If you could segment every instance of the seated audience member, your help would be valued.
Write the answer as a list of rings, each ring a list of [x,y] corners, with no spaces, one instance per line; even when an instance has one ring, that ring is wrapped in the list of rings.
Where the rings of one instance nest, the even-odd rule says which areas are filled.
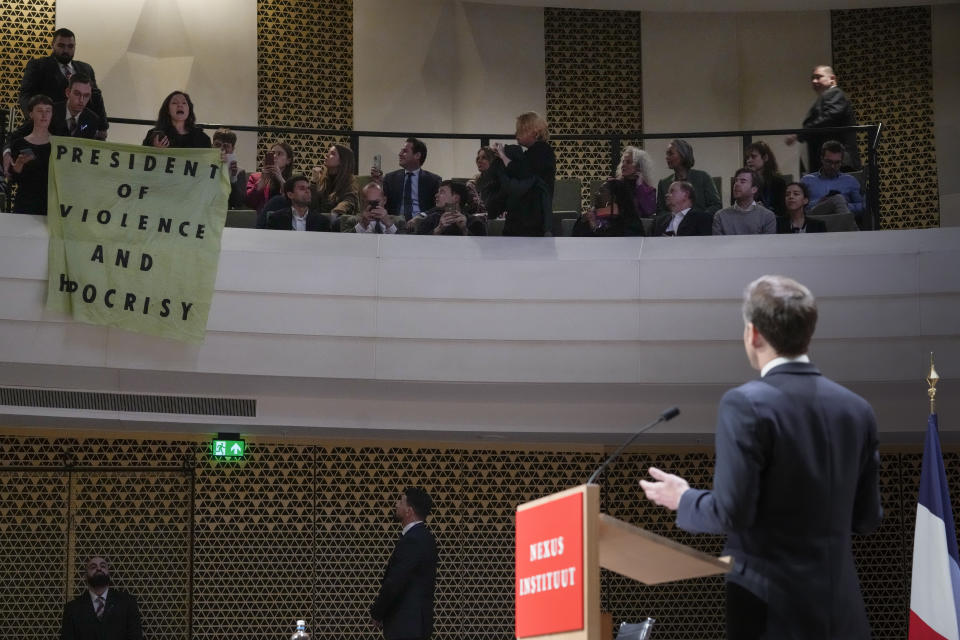
[[[784,198],[786,183],[783,177],[779,173],[777,161],[770,147],[764,141],[758,141],[747,146],[745,152],[745,166],[752,170],[760,176],[762,186],[756,198],[768,209],[773,211],[776,215],[781,216],[786,213]]]
[[[809,202],[808,188],[802,182],[792,182],[785,188],[785,197],[786,215],[777,217],[777,234],[802,233],[817,233],[826,232],[826,225],[823,221],[807,218],[805,214],[805,208]]]
[[[653,170],[652,161],[648,153],[634,146],[627,146],[624,150],[616,172],[616,178],[627,183],[631,190],[635,209],[639,216],[644,218],[654,216],[656,212],[656,203],[657,191],[653,184]]]
[[[173,91],[164,100],[160,108],[155,126],[149,131],[142,142],[143,146],[152,146],[160,148],[211,148],[211,140],[196,123],[196,118],[192,101],[187,93],[180,91]]]
[[[11,140],[10,146],[12,163],[10,167],[9,177],[17,186],[13,207],[13,213],[47,215],[48,177],[48,167],[51,150],[49,127],[52,119],[53,105],[49,97],[39,94],[30,99],[27,105],[28,115],[32,122],[32,130],[28,135]]]
[[[469,199],[469,192],[465,184],[448,180],[440,183],[435,200],[436,208],[432,210],[417,224],[416,231],[417,235],[486,235],[486,229],[481,217],[471,217],[462,211],[461,205]]]
[[[402,225],[404,221],[401,216],[393,217],[388,214],[386,207],[386,198],[381,184],[375,181],[370,181],[361,190],[361,204],[360,211],[353,229],[357,233],[397,234],[398,230],[398,223]],[[347,231],[342,224],[341,231]],[[344,218],[344,223],[348,219]]]
[[[776,218],[773,212],[754,201],[760,187],[758,175],[750,169],[742,168],[736,172],[733,187],[734,204],[730,207],[721,210],[714,214],[713,225],[713,235],[776,234]]]
[[[683,181],[690,183],[694,188],[693,208],[712,214],[719,210],[722,205],[719,194],[711,176],[706,172],[693,169],[695,161],[692,147],[687,141],[680,139],[673,139],[666,150],[666,164],[674,173],[658,182],[657,211],[662,212],[668,211],[665,198],[670,185],[674,182]]]
[[[92,94],[91,81],[85,74],[77,73],[71,76],[65,91],[66,100],[54,103],[49,132],[54,135],[94,139],[98,138],[100,123],[100,117],[87,107]],[[29,117],[21,126],[12,133],[3,151],[3,169],[8,174],[12,159],[9,144],[13,139],[26,136],[32,131],[33,124]]]
[[[486,146],[477,151],[476,163],[479,173],[467,183],[468,188],[472,189],[479,204],[477,212],[485,214],[488,218],[493,219],[502,217],[505,205],[506,196],[501,187],[498,173],[503,169],[502,162],[497,153],[492,147]]]
[[[284,182],[292,177],[294,154],[292,147],[287,142],[279,142],[273,144],[264,155],[261,171],[250,174],[247,178],[245,204],[250,208],[262,213],[268,200],[282,193]]]
[[[239,168],[235,153],[237,137],[233,131],[227,128],[221,128],[214,132],[212,139],[212,146],[221,150],[221,162],[227,165],[227,170],[231,183],[231,189],[228,203],[229,209],[246,209],[245,198],[245,190],[247,178],[247,172]]]
[[[821,151],[821,166],[818,172],[804,175],[801,182],[807,186],[809,193],[808,213],[819,215],[853,212],[858,223],[862,225],[862,216],[864,209],[864,204],[857,179],[840,171],[844,150],[842,144],[833,140],[823,143]]]
[[[593,206],[578,218],[570,235],[582,237],[645,236],[643,224],[635,208],[633,184],[621,180],[613,179],[604,183],[595,197]]]
[[[512,145],[505,147],[498,143],[494,147],[505,167],[499,174],[501,185],[506,194],[505,219],[502,235],[509,236],[543,237],[548,231],[547,224],[552,224],[552,206],[556,169],[556,157],[553,149],[549,144],[548,122],[536,112],[526,112],[517,117],[515,135],[521,149]]]
[[[270,212],[267,216],[267,228],[277,230],[310,231],[330,231],[331,227],[329,218],[309,207],[313,196],[311,192],[310,183],[307,177],[303,175],[296,175],[286,181],[283,188],[291,206]]]
[[[338,219],[342,216],[354,216],[358,209],[359,201],[359,189],[355,175],[356,164],[354,154],[350,148],[337,144],[332,144],[326,154],[323,167],[314,167],[311,182],[311,189],[313,193],[312,207],[319,212],[328,215],[335,228],[339,228]],[[356,223],[351,221],[350,226]]]
[[[674,181],[667,190],[665,198],[668,211],[658,214],[654,221],[653,236],[707,236],[712,235],[713,215],[693,207],[693,199],[695,191],[693,185],[684,181]]]
[[[50,56],[30,60],[24,70],[19,93],[19,103],[25,116],[28,116],[28,102],[35,95],[43,94],[58,102],[69,87],[69,80],[76,75],[86,76],[91,89],[89,108],[97,117],[97,130],[92,137],[106,140],[109,124],[107,118],[102,94],[97,85],[95,73],[91,65],[75,59],[76,37],[72,31],[66,28],[60,28],[53,32]]]
[[[388,211],[391,215],[402,215],[409,224],[414,217],[431,209],[441,180],[439,176],[422,168],[427,156],[427,146],[417,138],[407,138],[398,155],[400,168],[385,175],[375,167],[371,168],[371,178],[375,181],[381,182],[387,199]]]

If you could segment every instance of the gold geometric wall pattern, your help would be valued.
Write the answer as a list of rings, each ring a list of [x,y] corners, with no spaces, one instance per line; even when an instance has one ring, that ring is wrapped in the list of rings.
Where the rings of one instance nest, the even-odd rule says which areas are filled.
[[[82,557],[95,551],[109,554],[119,586],[136,594],[151,638],[186,638],[186,615],[192,614],[193,637],[210,639],[278,637],[291,631],[296,618],[305,618],[314,636],[376,640],[380,636],[368,623],[368,612],[399,529],[391,518],[392,506],[403,486],[422,485],[433,495],[436,507],[428,522],[436,534],[440,553],[436,599],[436,639],[512,639],[514,515],[517,504],[584,482],[605,455],[595,448],[548,447],[492,449],[461,446],[359,445],[265,439],[248,440],[247,458],[239,462],[211,461],[207,441],[144,439],[111,436],[64,438],[0,434],[0,633],[3,637],[56,636],[64,599],[82,591]],[[920,454],[885,451],[881,457],[881,489],[886,518],[877,534],[855,538],[854,553],[875,638],[902,638],[905,634],[911,550]],[[725,596],[721,577],[647,587],[605,570],[602,576],[602,605],[619,621],[655,616],[660,636],[694,640],[723,637]],[[600,477],[602,511],[711,554],[721,553],[723,537],[689,535],[676,528],[673,514],[646,501],[635,483],[651,464],[685,476],[693,486],[710,487],[714,455],[704,448],[660,447],[655,451],[633,450]],[[960,495],[960,455],[949,450],[945,455],[953,495]],[[12,468],[61,465],[65,455],[83,470],[25,473]],[[185,459],[194,466],[194,485],[181,465]],[[189,563],[189,529],[194,529],[192,574]]]
[[[353,125],[353,0],[308,0],[296,2],[281,0],[257,0],[258,44],[258,125],[351,130]],[[292,145],[296,155],[294,173],[303,172],[309,174],[310,168],[321,163],[327,147],[332,141],[348,145],[348,140],[312,135],[291,135],[263,133],[258,136],[258,159],[274,141],[285,140]]]
[[[50,54],[51,35],[55,28],[55,3],[51,0],[5,0],[0,8],[0,39],[3,43],[3,60],[0,66],[0,99],[4,108],[18,103],[20,85],[24,69],[29,60]],[[19,110],[16,117],[20,117]]]
[[[551,134],[605,134],[616,131],[642,131],[641,13],[636,11],[610,11],[544,8],[544,21],[547,117]],[[611,172],[611,147],[607,141],[575,141],[553,140],[552,144],[557,156],[557,178],[579,178],[582,184],[583,207],[589,206],[589,186],[592,181],[605,179]],[[631,142],[622,141],[623,147]]]
[[[939,192],[933,128],[932,38],[930,6],[831,11],[833,64],[841,87],[850,98],[860,123],[883,123],[879,152],[881,228],[922,228],[939,226]],[[866,161],[865,146],[861,142],[861,155]]]

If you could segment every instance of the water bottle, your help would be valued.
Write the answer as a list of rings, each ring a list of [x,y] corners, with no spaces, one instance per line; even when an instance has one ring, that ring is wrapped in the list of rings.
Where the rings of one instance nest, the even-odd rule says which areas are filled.
[[[310,640],[310,634],[306,631],[306,627],[305,620],[296,620],[296,632],[291,636],[291,640]]]

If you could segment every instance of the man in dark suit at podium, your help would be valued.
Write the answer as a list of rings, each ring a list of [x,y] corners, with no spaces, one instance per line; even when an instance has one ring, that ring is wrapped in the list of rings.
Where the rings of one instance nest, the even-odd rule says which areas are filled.
[[[136,599],[128,593],[112,587],[109,567],[105,558],[96,555],[87,560],[85,578],[88,586],[88,590],[65,605],[61,634],[61,640],[143,640],[140,615]]]
[[[374,625],[382,629],[385,640],[425,640],[431,636],[433,628],[434,595],[437,563],[437,550],[434,536],[424,522],[432,509],[432,499],[422,488],[411,487],[406,489],[395,504],[394,516],[403,526],[402,533],[397,541],[386,568],[379,593],[370,609]]]
[[[652,467],[648,471],[655,481],[639,481],[648,498],[677,512],[677,526],[692,533],[727,534],[726,552],[734,557],[734,566],[727,576],[727,637],[731,639],[759,638],[864,639],[871,636],[851,550],[851,533],[872,533],[882,519],[878,480],[879,462],[875,416],[867,401],[823,376],[805,355],[818,318],[813,294],[799,282],[780,276],[764,276],[748,285],[743,306],[745,351],[751,364],[762,377],[727,392],[719,404],[713,490],[692,490],[684,479]]]

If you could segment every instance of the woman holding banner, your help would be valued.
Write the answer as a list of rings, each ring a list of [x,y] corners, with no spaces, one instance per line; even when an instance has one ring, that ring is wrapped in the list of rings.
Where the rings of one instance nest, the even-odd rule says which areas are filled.
[[[146,146],[152,146],[160,148],[208,148],[212,147],[210,139],[196,123],[196,118],[193,104],[188,94],[181,91],[174,91],[165,98],[160,108],[155,126],[147,134],[142,144]]]
[[[10,180],[17,185],[13,209],[13,213],[47,215],[48,168],[51,149],[49,127],[52,118],[53,106],[52,100],[45,95],[39,94],[32,97],[28,103],[28,115],[34,124],[30,134],[11,140],[10,148],[13,162],[10,172]]]

